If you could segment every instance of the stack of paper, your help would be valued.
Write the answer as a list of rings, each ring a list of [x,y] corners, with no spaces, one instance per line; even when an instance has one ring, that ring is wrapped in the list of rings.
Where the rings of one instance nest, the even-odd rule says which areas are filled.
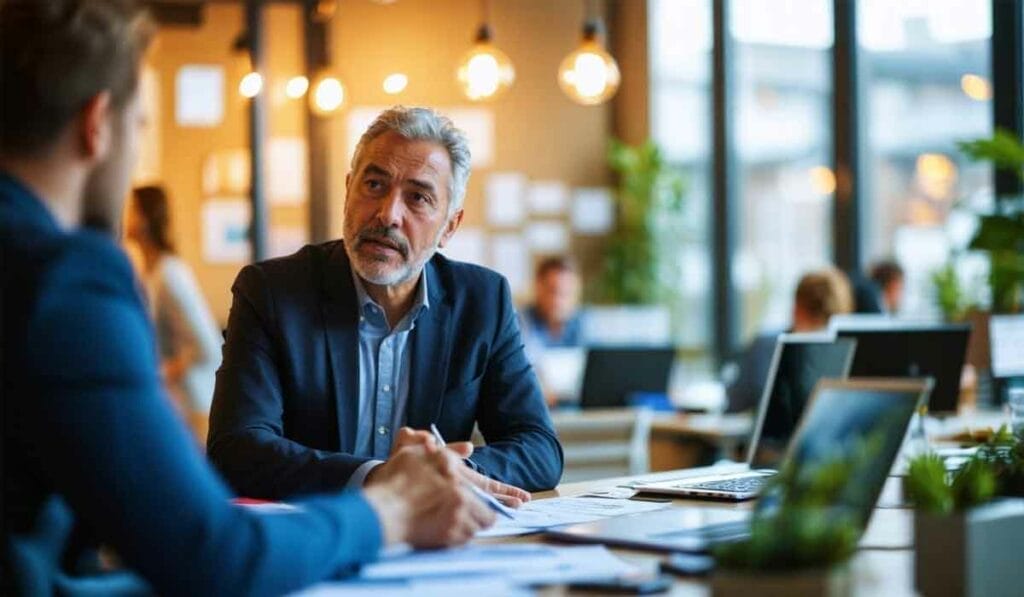
[[[477,534],[477,538],[486,537],[499,537],[532,533],[556,526],[582,523],[602,519],[657,510],[668,507],[669,503],[661,503],[591,497],[566,497],[540,500],[529,502],[515,511],[515,520],[500,517],[494,526]]]
[[[527,586],[561,584],[587,580],[607,580],[641,572],[639,568],[616,557],[603,546],[583,546],[565,547],[531,544],[509,544],[505,545],[475,545],[445,550],[408,552],[384,557],[379,562],[365,566],[358,577],[345,581],[318,585],[302,593],[306,597],[322,597],[351,594],[426,595],[480,594],[495,595],[517,595]]]

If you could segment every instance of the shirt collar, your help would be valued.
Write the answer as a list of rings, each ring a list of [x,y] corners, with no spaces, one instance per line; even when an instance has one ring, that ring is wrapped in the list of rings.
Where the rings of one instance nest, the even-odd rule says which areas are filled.
[[[403,320],[414,321],[424,309],[429,309],[428,285],[426,271],[426,267],[424,267],[421,272],[417,286],[416,295],[413,304]],[[369,307],[376,307],[383,314],[383,309],[370,296],[367,292],[362,280],[353,267],[351,273],[361,313],[365,313]]]

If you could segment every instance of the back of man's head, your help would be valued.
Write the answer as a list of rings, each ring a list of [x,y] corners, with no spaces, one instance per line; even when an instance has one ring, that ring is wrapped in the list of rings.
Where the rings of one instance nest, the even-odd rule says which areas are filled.
[[[799,281],[795,296],[796,307],[800,313],[817,327],[824,327],[833,315],[849,313],[853,310],[853,302],[852,293],[849,281],[843,273],[834,269],[825,269],[805,274]]]
[[[89,100],[103,91],[109,92],[111,105],[119,110],[134,96],[138,82],[139,63],[149,41],[151,29],[145,14],[133,0],[0,0],[0,155],[19,158],[34,157],[47,153]]]

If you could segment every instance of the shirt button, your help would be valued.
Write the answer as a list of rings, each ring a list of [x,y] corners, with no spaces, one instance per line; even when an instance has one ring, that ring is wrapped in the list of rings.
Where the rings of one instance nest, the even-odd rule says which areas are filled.
[[[380,435],[387,435],[388,429],[384,426],[379,426],[377,430]]]
[[[383,391],[385,392],[389,392],[390,390],[390,385],[386,384],[383,387]]]

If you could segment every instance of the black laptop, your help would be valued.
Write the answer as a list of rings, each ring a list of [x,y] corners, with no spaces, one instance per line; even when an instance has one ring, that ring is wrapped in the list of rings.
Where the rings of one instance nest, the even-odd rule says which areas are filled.
[[[835,461],[835,457],[859,453],[865,438],[882,438],[873,451],[854,468],[851,479],[838,491],[836,501],[831,507],[852,513],[861,532],[866,528],[886,479],[903,442],[908,424],[916,409],[926,401],[932,386],[931,379],[852,379],[848,380],[822,380],[817,386],[811,401],[790,444],[782,467],[813,468]],[[740,540],[748,536],[751,511],[734,508],[689,506],[548,529],[546,536],[568,542],[599,543],[651,550],[702,552],[719,543]],[[755,510],[768,513],[784,505],[785,495],[769,487],[755,504]]]

